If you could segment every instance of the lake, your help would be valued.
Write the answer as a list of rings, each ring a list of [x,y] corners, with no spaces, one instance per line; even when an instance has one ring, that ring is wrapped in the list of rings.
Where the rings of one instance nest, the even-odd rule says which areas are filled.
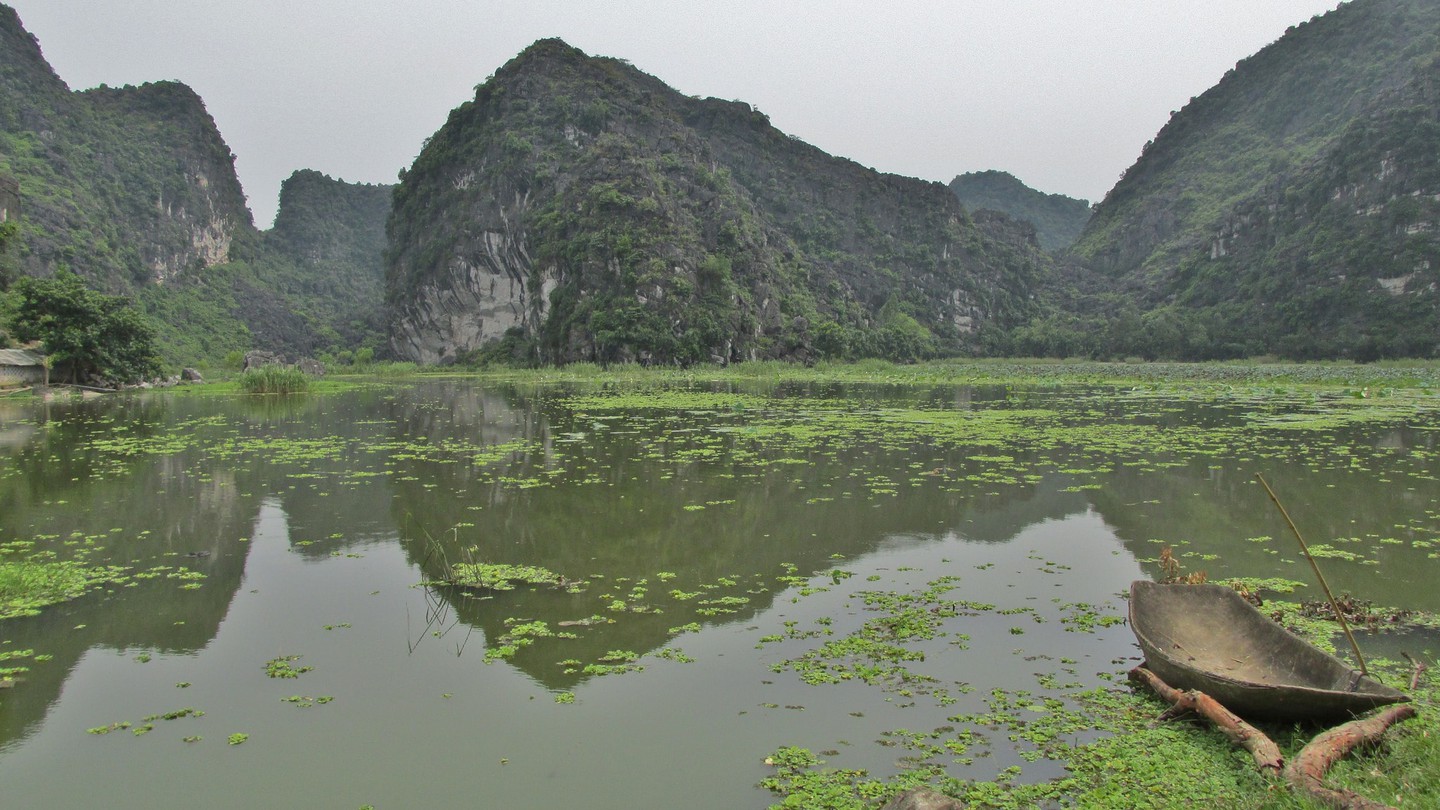
[[[1252,476],[1263,473],[1298,521],[1335,590],[1403,608],[1440,611],[1440,482],[1436,443],[1440,402],[1428,392],[1225,386],[748,384],[524,385],[449,378],[290,397],[132,395],[72,403],[0,403],[0,551],[124,567],[107,586],[34,616],[0,621],[0,654],[29,669],[0,698],[0,776],[9,806],[528,806],[760,808],[778,799],[757,784],[774,771],[764,760],[786,745],[813,749],[830,766],[884,774],[926,766],[976,780],[1042,781],[1064,773],[1044,740],[1005,729],[1077,705],[1090,690],[1120,690],[1138,652],[1123,619],[1129,581],[1158,576],[1161,547],[1211,578],[1312,581],[1291,535]],[[441,583],[463,561],[542,567],[564,582],[480,592]],[[1322,598],[1311,584],[1297,598]]]

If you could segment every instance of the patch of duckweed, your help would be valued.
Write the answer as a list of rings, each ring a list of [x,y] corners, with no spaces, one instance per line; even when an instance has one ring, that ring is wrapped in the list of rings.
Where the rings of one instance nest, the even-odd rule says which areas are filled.
[[[274,658],[266,662],[265,667],[266,675],[271,678],[282,679],[295,679],[306,673],[313,671],[314,667],[310,666],[294,666],[293,662],[299,660],[301,656],[297,655],[292,655]]]
[[[46,654],[36,654],[34,649],[21,649],[0,651],[0,687],[12,685],[16,676],[30,671],[30,667],[22,664],[10,664],[10,662],[21,661],[27,659],[37,663],[42,663],[53,660],[53,656]]]
[[[89,566],[81,560],[58,560],[47,554],[37,554],[25,559],[0,559],[0,620],[17,617],[38,615],[43,608],[75,599],[94,588],[106,584],[121,584],[125,582],[125,569],[113,566]]]
[[[522,622],[514,619],[505,619],[506,631],[487,648],[484,659],[488,663],[498,660],[512,658],[521,648],[533,645],[536,639],[554,637],[558,635],[543,621]]]
[[[1068,603],[1059,605],[1064,614],[1060,620],[1068,632],[1094,633],[1097,628],[1109,627],[1125,623],[1125,617],[1117,612],[1085,603]]]
[[[316,705],[325,705],[334,701],[334,696],[322,696],[316,697],[296,695],[281,698],[281,701],[292,705],[298,708],[309,708]]]
[[[948,635],[942,628],[945,620],[963,615],[973,615],[994,606],[944,598],[945,594],[957,586],[959,578],[951,576],[934,580],[922,591],[907,593],[864,591],[857,594],[867,610],[881,614],[866,621],[857,630],[837,638],[831,638],[799,656],[771,665],[774,672],[793,671],[802,682],[813,685],[838,683],[855,680],[909,696],[915,694],[934,694],[943,700],[949,696],[948,688],[938,686],[934,677],[916,672],[907,665],[925,661],[925,652],[912,646],[913,642],[935,639]],[[786,637],[798,638],[795,628],[787,623]],[[817,634],[831,635],[828,620]]]
[[[1038,677],[1044,692],[997,688],[986,695],[984,711],[951,715],[946,725],[927,731],[899,728],[882,733],[879,745],[900,750],[898,774],[875,776],[863,768],[833,768],[806,747],[783,746],[765,759],[775,771],[759,783],[781,799],[774,807],[873,809],[907,788],[926,787],[957,799],[964,806],[1019,809],[1040,806],[1161,809],[1173,807],[1308,808],[1309,802],[1260,775],[1248,758],[1216,731],[1189,723],[1155,721],[1165,706],[1146,690],[1062,685],[1049,675]],[[1434,777],[1433,764],[1440,755],[1440,686],[1432,677],[1412,693],[1420,716],[1388,731],[1386,745],[1372,753],[1359,752],[1341,761],[1327,778],[1330,783],[1368,797],[1424,806],[1440,803],[1440,780]],[[1296,755],[1315,730],[1287,724],[1266,724],[1261,727],[1279,746],[1287,759]],[[1025,764],[1001,768],[993,777],[956,775],[975,772],[1002,739]],[[1378,678],[1401,684],[1412,674],[1408,662],[1371,661]],[[1026,778],[1028,765],[1045,761],[1047,774],[1063,767],[1062,777]],[[1300,604],[1273,602],[1266,605],[1285,619],[1302,613]],[[1334,635],[1333,621],[1303,627],[1312,639]],[[1067,671],[1073,672],[1074,659],[1062,659]]]
[[[154,730],[156,721],[171,721],[186,718],[199,718],[204,716],[205,712],[192,707],[183,708],[147,716],[137,725],[129,721],[118,721],[105,726],[98,726],[87,729],[87,733],[94,735],[103,735],[122,730],[130,730],[134,736],[141,736]]]
[[[643,671],[645,666],[635,663],[641,657],[637,652],[621,650],[612,650],[599,658],[598,663],[588,664],[581,671],[586,675],[603,676]]]
[[[513,590],[518,584],[563,586],[568,582],[563,576],[543,567],[497,563],[457,563],[452,566],[446,584],[462,587],[496,591]]]

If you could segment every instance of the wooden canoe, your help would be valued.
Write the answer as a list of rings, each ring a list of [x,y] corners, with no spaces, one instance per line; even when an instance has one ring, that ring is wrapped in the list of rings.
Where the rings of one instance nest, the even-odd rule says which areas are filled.
[[[1163,585],[1148,581],[1132,582],[1129,610],[1131,627],[1145,656],[1148,668],[1171,686],[1202,691],[1243,717],[1291,720],[1325,720],[1359,714],[1379,706],[1410,700],[1406,694],[1362,675],[1342,661],[1301,640],[1268,618],[1232,589],[1218,585]]]

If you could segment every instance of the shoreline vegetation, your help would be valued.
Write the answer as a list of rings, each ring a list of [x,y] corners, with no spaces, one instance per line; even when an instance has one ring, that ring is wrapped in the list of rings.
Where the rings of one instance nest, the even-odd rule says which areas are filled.
[[[207,381],[162,389],[163,393],[189,395],[332,393],[360,384],[410,379],[461,378],[521,384],[566,384],[583,383],[661,385],[737,382],[799,383],[850,383],[900,385],[1055,385],[1246,386],[1306,386],[1347,388],[1352,395],[1361,399],[1393,389],[1440,390],[1440,360],[1397,360],[1362,363],[1347,361],[1288,362],[1269,358],[1212,362],[1118,361],[1035,358],[938,359],[909,364],[876,359],[837,362],[823,361],[811,365],[769,360],[730,364],[698,364],[687,367],[581,363],[544,367],[478,366],[422,366],[406,361],[384,361],[335,366],[324,377],[310,377],[286,368],[281,374],[205,368]],[[38,387],[0,389],[0,394],[14,401],[42,394]],[[128,389],[119,393],[156,393],[145,389]]]
[[[1024,359],[956,359],[903,364],[880,360],[845,362],[822,362],[809,366],[781,361],[760,361],[727,365],[698,365],[687,368],[627,366],[604,367],[587,363],[532,369],[502,368],[467,369],[438,367],[415,370],[417,374],[476,376],[485,379],[545,382],[641,382],[769,380],[779,382],[842,382],[899,384],[1135,384],[1146,383],[1256,385],[1276,384],[1411,388],[1440,387],[1440,361],[1392,361],[1367,364],[1328,362],[1230,361],[1197,363]]]
[[[1142,385],[1309,386],[1350,388],[1358,398],[1389,389],[1440,390],[1440,360],[1398,360],[1361,363],[1346,361],[1289,362],[1265,358],[1245,361],[1182,362],[1114,361],[1032,358],[1002,359],[941,359],[910,364],[875,359],[838,362],[822,361],[810,366],[784,361],[758,361],[730,364],[700,364],[687,367],[581,363],[530,368],[505,366],[422,366],[409,362],[383,361],[333,367],[324,377],[310,378],[305,390],[320,393],[332,392],[359,383],[408,379],[461,378],[524,384],[583,383],[662,385],[725,382],[865,383],[895,385]],[[165,389],[172,394],[288,393],[280,391],[247,388],[245,372],[206,368],[207,382]]]
[[[976,807],[1015,808],[1050,805],[1109,808],[1168,807],[1208,804],[1245,808],[1314,808],[1314,801],[1264,778],[1219,732],[1183,721],[1156,721],[1166,705],[1146,690],[1129,687],[1118,664],[1106,687],[1067,695],[1038,715],[1028,708],[1034,697],[1022,691],[991,694],[988,715],[957,718],[956,726],[984,725],[1021,742],[1058,766],[1063,775],[1041,782],[1020,782],[1020,767],[1005,769],[992,781],[959,780],[947,775],[944,763],[959,741],[943,728],[905,738],[911,764],[888,776],[826,766],[827,754],[784,745],[765,759],[771,770],[760,785],[775,794],[777,807],[862,809],[879,807],[889,797],[914,786],[938,789]],[[860,383],[894,385],[1150,386],[1169,389],[1231,387],[1249,391],[1301,387],[1364,406],[1367,399],[1440,396],[1440,362],[1336,363],[1111,363],[1028,360],[950,361],[903,365],[877,361],[807,367],[775,362],[681,368],[602,367],[584,364],[544,369],[418,369],[412,364],[376,364],[341,370],[324,379],[286,383],[316,396],[369,382],[386,383],[411,378],[462,377],[508,384],[603,384],[609,386],[677,386],[734,383]],[[1432,668],[1410,692],[1419,716],[1388,731],[1383,746],[1344,758],[1328,775],[1329,784],[1400,808],[1440,805],[1440,685]],[[0,560],[0,622],[70,600],[123,577],[125,572],[33,554],[24,542],[15,541]],[[1324,620],[1298,621],[1299,605],[1283,592],[1267,598],[1267,606],[1319,645],[1332,648],[1339,626]],[[1263,725],[1286,758],[1294,757],[1319,729],[1301,725]],[[158,395],[239,395],[251,390],[238,374],[232,379],[169,389]],[[1410,662],[1380,659],[1370,663],[1383,681],[1405,687],[1414,671]],[[1440,618],[1426,614],[1407,623],[1433,634]],[[11,686],[25,667],[0,668],[0,685]],[[1435,649],[1413,650],[1433,662]]]

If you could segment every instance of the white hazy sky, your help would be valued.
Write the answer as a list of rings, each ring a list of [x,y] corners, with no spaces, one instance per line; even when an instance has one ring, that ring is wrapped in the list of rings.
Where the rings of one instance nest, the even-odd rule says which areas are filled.
[[[555,35],[590,54],[622,57],[685,94],[745,100],[770,116],[773,125],[824,150],[880,170],[946,182],[962,172],[1001,168],[1040,190],[1098,201],[1175,111],[1218,81],[1236,62],[1279,38],[1288,27],[1335,8],[1336,0],[931,0],[879,2],[799,0],[590,0],[9,0],[51,64],[73,89],[174,79],[198,91],[233,152],[257,225],[270,226],[281,181],[296,169],[311,168],[351,182],[393,182],[453,108],[473,96],[473,87],[534,40]]]

